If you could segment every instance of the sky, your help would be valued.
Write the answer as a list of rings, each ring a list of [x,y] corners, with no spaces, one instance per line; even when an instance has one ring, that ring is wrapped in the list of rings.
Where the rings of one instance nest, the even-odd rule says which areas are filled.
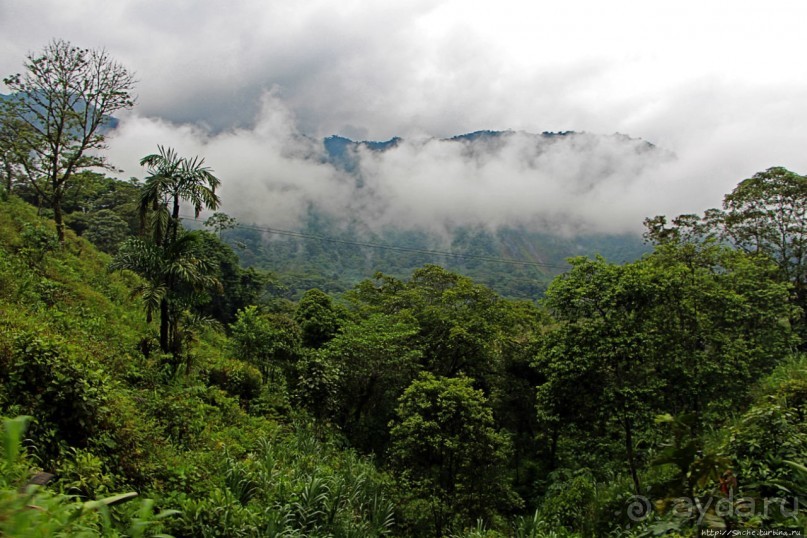
[[[316,0],[291,2],[275,0],[0,0],[0,75],[21,72],[25,56],[58,37],[87,48],[104,48],[137,76],[137,106],[119,115],[121,127],[109,137],[108,157],[124,177],[144,175],[137,160],[164,144],[184,155],[202,155],[222,180],[223,209],[239,218],[275,227],[294,227],[312,203],[338,216],[362,212],[373,225],[443,228],[458,224],[555,226],[560,229],[613,232],[637,231],[646,216],[700,211],[717,205],[739,181],[774,165],[807,173],[807,73],[802,36],[807,4],[798,0],[640,2],[636,0],[497,1],[457,0]],[[664,159],[635,153],[612,137],[595,146],[571,139],[536,161],[525,137],[511,137],[512,144],[482,161],[472,159],[455,144],[434,140],[483,129],[532,132],[573,131],[602,135],[621,133],[662,147]],[[335,134],[359,140],[384,140],[400,135],[406,142],[384,156],[361,153],[361,167],[373,189],[359,190],[344,174],[321,162],[321,138]]]

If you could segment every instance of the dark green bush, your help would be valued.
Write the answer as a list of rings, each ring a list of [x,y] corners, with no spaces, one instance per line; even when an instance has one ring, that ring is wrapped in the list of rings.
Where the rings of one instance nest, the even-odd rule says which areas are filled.
[[[220,388],[229,394],[247,402],[255,398],[260,394],[262,385],[262,376],[259,370],[255,367],[243,361],[232,359],[227,359],[212,367],[208,372],[208,379],[209,383]]]
[[[107,400],[106,375],[95,361],[79,353],[58,337],[44,333],[20,332],[15,335],[2,360],[6,366],[0,374],[0,378],[5,386],[5,397],[8,405],[12,405],[22,412],[38,417],[38,421],[32,432],[40,434],[53,428],[53,441],[63,440],[72,446],[83,447],[87,445],[89,438],[98,432],[99,415]]]
[[[57,237],[55,233],[41,224],[24,223],[20,234],[20,238],[22,242],[19,252],[20,256],[27,261],[31,268],[39,268],[48,254],[58,249],[59,245]]]

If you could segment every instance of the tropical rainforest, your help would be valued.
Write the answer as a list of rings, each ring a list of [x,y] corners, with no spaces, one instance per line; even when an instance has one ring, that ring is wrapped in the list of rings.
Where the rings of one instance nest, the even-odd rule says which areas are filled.
[[[155,140],[155,152],[142,157],[143,179],[123,181],[106,176],[103,149],[112,113],[133,106],[131,75],[104,53],[55,41],[27,60],[25,73],[4,80],[14,93],[0,104],[0,411],[0,536],[350,537],[356,536],[479,537],[702,536],[704,530],[803,532],[807,523],[807,324],[807,177],[777,166],[740,181],[716,210],[674,217],[654,216],[645,221],[646,254],[623,264],[599,256],[570,258],[569,267],[528,299],[511,299],[456,271],[425,263],[404,276],[381,273],[338,292],[321,285],[290,294],[278,272],[239,260],[241,249],[224,241],[239,225],[219,210],[221,178],[200,157],[182,156]],[[188,226],[182,216],[206,212],[205,226]]]

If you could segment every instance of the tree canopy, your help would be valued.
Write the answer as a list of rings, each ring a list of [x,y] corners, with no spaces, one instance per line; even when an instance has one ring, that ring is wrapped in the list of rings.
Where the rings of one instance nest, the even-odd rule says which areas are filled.
[[[25,72],[4,78],[4,82],[13,92],[9,98],[0,102],[0,120],[3,124],[0,146],[8,185],[20,174],[53,209],[59,241],[64,242],[62,203],[66,190],[75,179],[77,172],[89,168],[106,167],[106,160],[97,152],[105,148],[103,128],[111,122],[113,113],[134,106],[134,76],[103,49],[82,49],[62,40],[54,40],[39,53],[30,53],[25,64]]]

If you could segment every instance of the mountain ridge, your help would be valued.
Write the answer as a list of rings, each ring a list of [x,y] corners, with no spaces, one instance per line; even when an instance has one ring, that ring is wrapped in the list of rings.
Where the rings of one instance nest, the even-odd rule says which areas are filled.
[[[638,233],[560,233],[536,224],[489,225],[485,222],[463,223],[447,228],[447,235],[415,227],[369,224],[370,215],[360,213],[332,215],[311,204],[295,231],[306,237],[291,237],[287,235],[245,230],[229,231],[224,237],[246,248],[237,249],[244,263],[286,275],[282,279],[290,290],[289,297],[296,297],[307,287],[321,283],[334,293],[348,289],[354,284],[379,272],[401,277],[426,263],[436,263],[486,284],[504,296],[528,299],[540,296],[549,280],[567,266],[565,260],[572,256],[601,254],[612,261],[628,263],[649,250]],[[357,195],[379,188],[363,158],[380,158],[405,144],[411,149],[437,143],[458,144],[463,158],[484,162],[503,151],[506,144],[517,142],[527,155],[538,154],[529,165],[538,168],[541,152],[551,151],[553,143],[570,143],[583,154],[597,150],[600,144],[613,145],[630,154],[652,154],[667,159],[670,153],[649,142],[622,134],[602,135],[572,131],[532,133],[521,131],[481,130],[445,138],[405,139],[397,136],[383,141],[354,140],[340,135],[332,135],[322,139],[323,161],[353,179]],[[498,259],[523,260],[524,266],[495,261]],[[602,159],[604,168],[620,166]]]

